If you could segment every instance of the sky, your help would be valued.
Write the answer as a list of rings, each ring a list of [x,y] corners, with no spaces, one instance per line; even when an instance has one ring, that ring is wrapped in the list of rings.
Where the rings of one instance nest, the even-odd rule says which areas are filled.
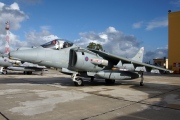
[[[61,38],[69,40],[82,47],[86,47],[90,42],[100,43],[103,47],[106,52],[120,56],[130,58],[134,56],[141,47],[145,47],[144,62],[152,61],[155,58],[159,58],[168,57],[168,10],[171,10],[173,12],[180,11],[180,0],[52,0],[54,1],[46,0],[0,0],[0,52],[4,52],[5,48],[5,35],[6,37],[5,25],[6,21],[10,21],[10,50],[12,51],[20,47],[26,47],[37,46],[57,38]]]

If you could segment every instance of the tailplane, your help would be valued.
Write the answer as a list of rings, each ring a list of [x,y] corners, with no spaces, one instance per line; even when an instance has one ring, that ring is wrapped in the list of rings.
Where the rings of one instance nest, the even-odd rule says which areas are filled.
[[[132,59],[132,60],[140,62],[144,61],[143,60],[144,48],[143,46],[138,52]]]

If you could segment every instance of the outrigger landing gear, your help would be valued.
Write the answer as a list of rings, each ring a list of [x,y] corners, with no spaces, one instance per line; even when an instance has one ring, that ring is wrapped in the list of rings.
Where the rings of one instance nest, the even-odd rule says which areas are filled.
[[[42,69],[41,71],[41,75],[42,77],[44,73],[44,69]]]
[[[143,72],[141,72],[141,73],[141,77],[140,86],[144,86],[143,79],[144,81]]]
[[[83,86],[84,85],[83,82],[82,78],[78,77],[77,78],[77,74],[72,74],[72,80],[74,81],[74,85],[77,86]]]

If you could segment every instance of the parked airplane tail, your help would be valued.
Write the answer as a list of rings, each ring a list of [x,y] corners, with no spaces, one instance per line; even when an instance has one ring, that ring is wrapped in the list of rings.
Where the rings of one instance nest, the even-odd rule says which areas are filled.
[[[140,62],[144,61],[143,60],[144,48],[143,46],[138,52],[132,59],[132,60]]]

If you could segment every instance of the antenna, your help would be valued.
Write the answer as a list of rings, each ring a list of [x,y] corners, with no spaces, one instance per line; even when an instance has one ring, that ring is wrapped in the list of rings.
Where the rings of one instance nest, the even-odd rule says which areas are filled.
[[[8,21],[4,24],[6,24],[6,28],[5,26],[6,32],[6,39],[5,52],[7,55],[10,51],[9,40],[9,33],[10,25]]]

